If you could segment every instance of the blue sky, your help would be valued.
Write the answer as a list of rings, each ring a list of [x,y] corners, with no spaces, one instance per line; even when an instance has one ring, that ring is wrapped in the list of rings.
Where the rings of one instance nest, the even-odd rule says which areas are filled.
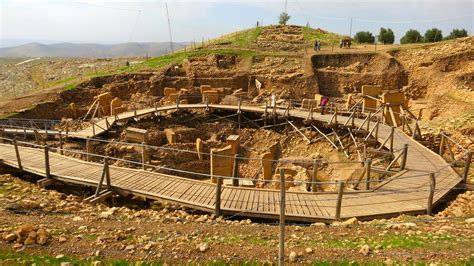
[[[136,42],[157,42],[169,40],[165,6],[165,1],[157,0],[128,1],[112,0],[0,0],[0,45],[5,46],[14,42],[18,43],[30,41],[49,42],[111,43]],[[380,27],[390,27],[395,31],[397,41],[410,28],[418,29],[422,34],[429,28],[436,27],[441,29],[445,35],[454,28],[466,28],[471,35],[473,30],[473,0],[366,0],[352,1],[330,0],[307,1],[303,0],[288,0],[287,9],[291,17],[290,24],[305,25],[308,21],[311,26],[342,34],[349,34],[351,16],[353,21],[352,34],[361,30],[368,30],[377,35]],[[258,19],[265,25],[277,23],[278,14],[284,10],[285,1],[216,0],[210,1],[184,0],[168,0],[173,40],[182,41],[198,40],[216,37],[226,33],[253,26]]]

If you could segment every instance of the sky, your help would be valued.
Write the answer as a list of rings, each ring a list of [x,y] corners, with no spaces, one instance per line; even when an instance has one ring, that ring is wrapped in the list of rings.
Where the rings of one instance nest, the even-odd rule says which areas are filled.
[[[285,10],[285,0],[265,0],[214,0],[210,1],[194,0],[134,0],[0,0],[0,47],[15,45],[32,41],[46,43],[68,42],[81,43],[102,43],[106,44],[130,42],[166,42],[170,40],[165,2],[168,7],[173,41],[182,42],[212,38],[241,29],[253,27],[258,20],[262,25],[276,24],[280,13]],[[418,30],[423,34],[428,28],[437,27],[446,35],[454,28],[465,28],[471,35],[473,31],[473,0],[360,0],[356,1],[328,0],[287,0],[287,11],[291,17],[289,24],[304,25],[309,23],[311,27],[318,28],[345,35],[354,34],[358,31],[371,31],[374,35],[378,35],[380,27],[388,27],[394,30],[397,42],[406,31],[413,28]]]

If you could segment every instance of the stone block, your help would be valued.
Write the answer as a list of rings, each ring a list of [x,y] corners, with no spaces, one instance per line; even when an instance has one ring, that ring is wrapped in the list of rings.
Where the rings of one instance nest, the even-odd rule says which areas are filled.
[[[176,143],[176,134],[173,129],[172,129],[169,128],[164,130],[168,144],[172,144]]]
[[[141,129],[132,127],[128,127],[127,129],[126,127],[126,141],[131,142],[140,143],[144,143],[142,142],[148,143],[148,131],[144,129]]]
[[[319,105],[320,102],[321,103],[322,100],[324,96],[320,94],[315,94],[314,100],[315,99]]]
[[[168,95],[169,100],[173,102],[176,102],[177,96],[178,98],[178,93],[172,93]]]
[[[117,97],[115,97],[115,98],[111,100],[110,105],[110,114],[113,115],[120,113],[118,112],[124,109],[121,109],[123,103],[121,99]]]
[[[177,92],[175,88],[167,87],[165,87],[163,92],[165,97],[167,97],[171,95],[172,94],[176,94]]]
[[[231,144],[225,147],[220,149],[215,148],[211,149],[210,168],[211,182],[216,183],[217,181],[217,176],[232,177],[232,172],[233,156]]]
[[[203,149],[203,141],[199,138],[197,138],[196,141],[196,150],[199,160],[203,160],[203,153],[202,155]]]
[[[69,104],[69,109],[71,110],[72,114],[72,118],[76,119],[77,117],[77,107],[75,103],[74,102]]]
[[[229,135],[226,140],[227,144],[231,146],[232,148],[233,155],[238,154],[240,143],[240,136],[238,135]]]
[[[214,90],[207,90],[209,91],[204,91],[202,94],[202,102],[206,102],[206,98],[208,98],[209,104],[218,104],[219,102],[219,95],[218,91]]]
[[[101,114],[106,116],[110,115],[110,111],[111,109],[110,105],[103,105],[105,106],[100,106],[101,112]]]
[[[297,173],[297,171],[293,169],[285,167],[278,167],[276,170],[276,172],[273,178],[276,182],[274,183],[274,187],[275,189],[279,189],[280,187],[280,181],[279,183],[280,177],[280,170],[283,169],[285,177],[285,190],[288,190],[293,184],[293,178]]]
[[[362,95],[375,97],[379,96],[382,92],[382,87],[378,85],[363,85],[362,88]],[[364,97],[363,104],[363,111],[366,112],[373,112],[377,109],[377,105],[378,101],[370,98]]]
[[[109,92],[105,92],[107,93],[103,93],[97,96],[97,98],[99,102],[100,106],[105,106],[109,105],[111,101],[113,98],[112,94]]]
[[[312,107],[311,106],[314,108],[312,109],[317,108],[317,102],[318,104],[317,100],[313,99],[303,99],[301,105],[302,108],[306,110],[308,110]]]
[[[204,92],[213,90],[212,87],[213,86],[207,85],[201,85],[200,87],[200,91],[202,95]]]
[[[271,180],[273,175],[273,155],[271,152],[267,152],[261,155],[262,162],[263,174],[264,180]]]
[[[408,103],[403,92],[388,92],[390,93],[386,93],[382,94],[382,103],[386,104],[390,104],[389,105],[384,111],[384,117],[387,124],[393,126],[400,126],[401,122],[400,115],[400,106],[404,106],[405,108]],[[393,119],[392,116],[390,110],[393,112]]]

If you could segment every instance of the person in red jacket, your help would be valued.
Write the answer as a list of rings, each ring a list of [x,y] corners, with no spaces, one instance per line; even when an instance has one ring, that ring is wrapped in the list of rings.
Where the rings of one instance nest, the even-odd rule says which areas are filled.
[[[325,114],[324,113],[324,110],[329,101],[329,100],[327,96],[324,96],[322,100],[321,101],[320,105],[321,109],[321,115]]]

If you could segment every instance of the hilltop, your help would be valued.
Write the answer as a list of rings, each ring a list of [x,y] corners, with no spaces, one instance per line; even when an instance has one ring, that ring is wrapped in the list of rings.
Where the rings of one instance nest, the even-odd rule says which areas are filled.
[[[122,57],[151,56],[151,57],[160,56],[167,53],[170,49],[170,42],[150,43],[142,43],[128,42],[130,43],[114,44],[109,45],[90,43],[86,44],[66,43],[50,44],[32,43],[11,47],[0,48],[0,57],[16,58],[35,57],[66,57],[89,58]],[[185,43],[173,43],[173,46],[177,49],[185,46]]]

